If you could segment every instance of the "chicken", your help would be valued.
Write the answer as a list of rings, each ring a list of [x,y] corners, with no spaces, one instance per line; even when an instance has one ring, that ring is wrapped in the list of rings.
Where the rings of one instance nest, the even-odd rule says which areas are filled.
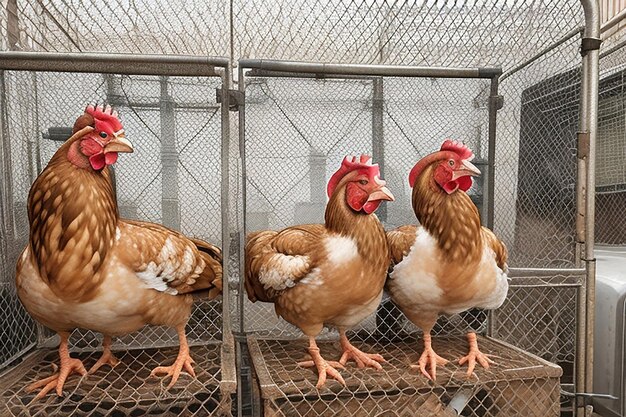
[[[488,229],[481,226],[477,209],[466,192],[472,185],[472,176],[480,175],[480,171],[470,162],[474,155],[467,147],[455,141],[445,140],[440,150],[421,159],[410,172],[409,181],[412,191],[412,205],[420,225],[405,225],[387,233],[392,255],[392,270],[386,285],[392,299],[409,319],[424,331],[424,350],[416,366],[422,374],[432,380],[436,379],[436,365],[446,365],[447,360],[436,354],[431,345],[431,331],[440,313],[455,314],[477,307],[487,309],[496,309],[504,302],[508,289],[508,280],[506,273],[507,250],[504,244]],[[459,360],[460,365],[468,363],[468,376],[472,374],[477,360],[485,369],[493,362],[488,356],[479,351],[475,332],[468,332],[467,337],[469,344],[469,354]]]
[[[246,247],[245,287],[250,301],[274,302],[276,314],[301,329],[309,339],[309,352],[313,360],[298,364],[307,367],[316,367],[318,374],[317,388],[322,388],[328,376],[346,384],[337,368],[343,368],[349,359],[354,359],[358,366],[381,369],[382,355],[363,353],[349,342],[345,332],[375,311],[381,300],[387,270],[390,262],[388,245],[384,229],[374,213],[383,200],[393,200],[393,196],[379,177],[380,172],[377,164],[372,164],[371,158],[365,155],[358,157],[346,157],[338,171],[331,178],[327,187],[329,199],[325,213],[325,224],[292,226],[281,231],[262,231],[249,234]],[[340,342],[343,352],[339,362],[327,361],[321,356],[315,339],[325,325],[337,327],[340,333]]]
[[[30,225],[29,243],[18,260],[16,280],[18,296],[28,312],[38,321],[60,335],[60,368],[56,374],[27,386],[27,392],[42,388],[35,399],[40,398],[54,388],[60,397],[66,377],[74,373],[84,375],[86,371],[81,361],[70,357],[68,350],[68,336],[74,328],[88,329],[104,334],[103,355],[91,369],[90,374],[106,363],[114,367],[118,361],[110,352],[111,337],[130,333],[147,324],[172,326],[177,329],[180,342],[179,355],[172,366],[154,368],[153,375],[164,373],[172,377],[169,386],[174,385],[183,367],[190,375],[194,374],[184,329],[191,313],[192,293],[207,290],[211,298],[217,296],[222,288],[221,249],[202,241],[189,239],[177,232],[155,224],[120,220],[109,167],[117,161],[118,153],[134,151],[116,114],[109,106],[105,108],[89,106],[74,125],[73,134],[57,151],[31,188],[28,200],[28,214]]]

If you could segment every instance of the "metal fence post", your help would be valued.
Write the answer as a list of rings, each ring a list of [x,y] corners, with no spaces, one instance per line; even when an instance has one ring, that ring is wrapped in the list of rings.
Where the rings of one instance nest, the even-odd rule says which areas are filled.
[[[3,255],[9,258],[10,256],[9,250],[14,246],[12,243],[15,236],[14,228],[13,213],[14,208],[13,199],[11,167],[11,150],[7,122],[7,107],[5,77],[5,71],[0,69],[0,167],[3,173],[0,177],[0,213],[2,220],[0,227],[3,237],[0,249]],[[7,261],[3,256],[2,261]]]
[[[180,217],[178,195],[178,153],[176,148],[175,137],[176,132],[175,125],[174,103],[168,91],[168,77],[163,75],[160,79],[160,115],[161,137],[162,183],[162,202],[163,224],[176,230],[180,230]]]
[[[578,201],[584,196],[584,206],[579,203],[577,208],[584,208],[584,249],[583,260],[586,266],[585,299],[579,301],[579,308],[584,307],[584,311],[579,311],[578,320],[584,320],[585,331],[578,336],[584,338],[584,344],[579,340],[577,345],[584,350],[577,352],[576,388],[578,392],[593,392],[593,336],[594,322],[596,266],[594,253],[595,201],[595,161],[597,128],[599,65],[600,29],[600,19],[599,8],[597,0],[581,0],[585,16],[585,28],[582,41],[582,65],[580,101],[579,139],[578,143],[579,167],[581,163],[580,159],[586,160],[585,180],[584,189],[582,185],[577,185]],[[577,221],[578,233],[583,223]],[[583,179],[580,172],[578,180]],[[577,413],[583,410],[577,408]],[[581,237],[577,232],[577,237]]]
[[[385,178],[384,126],[383,122],[384,112],[384,92],[383,77],[377,77],[373,79],[372,117],[372,139],[373,159],[374,163],[378,163],[379,165],[382,178]],[[380,220],[384,223],[387,219],[387,205],[385,201],[380,207],[377,214]]]
[[[245,100],[241,101],[238,111],[239,121],[239,155],[241,166],[241,228],[239,236],[239,245],[240,249],[239,254],[239,260],[240,274],[238,294],[239,316],[239,321],[238,332],[245,332],[244,313],[244,309],[245,301],[244,296],[245,290],[244,286],[245,276],[245,249],[247,226],[247,177],[246,166],[245,143]],[[238,89],[245,98],[245,78],[243,66],[240,61],[238,71]]]

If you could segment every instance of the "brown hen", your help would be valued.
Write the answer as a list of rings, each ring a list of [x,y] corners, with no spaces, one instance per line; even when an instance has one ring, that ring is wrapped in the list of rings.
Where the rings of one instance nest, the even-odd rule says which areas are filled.
[[[385,361],[380,355],[364,353],[352,345],[346,337],[346,330],[356,325],[375,311],[381,300],[389,259],[389,249],[383,227],[373,213],[383,200],[393,200],[393,196],[379,177],[379,169],[367,156],[344,158],[341,168],[330,179],[327,190],[330,199],[325,210],[325,225],[300,225],[278,231],[263,231],[250,234],[246,246],[246,290],[251,301],[273,302],[278,315],[299,328],[309,337],[309,352],[313,360],[299,363],[303,366],[316,366],[318,373],[317,388],[323,387],[327,376],[345,383],[337,368],[343,367],[348,359],[354,359],[359,367],[367,366],[382,369],[379,363]],[[322,358],[314,339],[325,325],[337,327],[340,333],[340,342],[344,353],[338,362],[329,362]]]
[[[472,184],[471,176],[479,175],[480,171],[470,162],[474,154],[464,145],[449,140],[444,142],[440,150],[421,159],[412,169],[409,179],[413,192],[412,198],[413,208],[420,225],[402,226],[387,233],[391,248],[393,269],[386,284],[392,299],[409,319],[424,331],[424,349],[416,367],[427,377],[434,380],[436,376],[436,366],[446,364],[447,360],[436,354],[432,348],[430,332],[440,314],[455,314],[477,307],[488,309],[498,308],[504,301],[508,288],[508,279],[505,273],[507,256],[506,247],[489,229],[481,226],[478,210],[466,193]],[[472,373],[477,361],[486,368],[492,361],[478,350],[475,332],[470,332],[467,336],[470,347],[468,355],[458,360],[460,364],[468,363],[468,375]]]
[[[153,374],[164,373],[172,377],[169,387],[175,383],[182,369],[194,375],[184,329],[191,313],[192,293],[204,290],[213,298],[220,293],[222,284],[221,250],[203,241],[190,239],[177,232],[155,224],[120,219],[109,168],[117,159],[118,152],[133,152],[116,113],[107,108],[89,106],[75,124],[74,133],[57,151],[31,188],[28,201],[30,239],[17,264],[17,293],[28,312],[41,323],[58,333],[61,339],[59,350],[61,366],[56,374],[30,385],[27,390],[41,389],[36,399],[53,389],[61,396],[65,379],[72,373],[86,374],[86,370],[80,360],[69,357],[68,336],[74,328],[83,328],[104,334],[104,354],[89,372],[105,364],[115,365],[118,361],[110,351],[111,337],[131,333],[147,324],[171,326],[177,329],[180,342],[179,354],[173,366],[155,368]]]

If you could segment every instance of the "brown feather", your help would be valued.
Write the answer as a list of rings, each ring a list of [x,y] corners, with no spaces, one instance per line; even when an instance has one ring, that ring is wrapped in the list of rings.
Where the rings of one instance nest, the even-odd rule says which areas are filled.
[[[307,335],[313,336],[320,332],[324,324],[333,324],[376,302],[382,291],[390,259],[389,248],[384,230],[376,216],[353,211],[346,205],[345,182],[337,186],[326,207],[325,225],[306,225],[292,227],[279,232],[270,231],[256,232],[249,235],[246,247],[246,289],[251,300],[274,302],[277,314],[298,327]],[[273,263],[277,256],[304,256],[306,261],[300,270],[292,271],[293,286],[279,290],[266,289],[260,282],[260,275],[264,268],[278,268]],[[329,236],[349,238],[355,243],[359,256],[339,264],[329,264],[327,250],[323,243]],[[317,277],[318,283],[314,285],[302,284],[302,277]]]
[[[391,260],[392,266],[401,262],[404,257],[408,255],[411,247],[415,242],[417,226],[415,225],[404,225],[387,232],[387,238],[389,243],[391,255]]]
[[[483,248],[482,239],[476,239],[481,233],[480,219],[477,208],[465,192],[455,192],[449,195],[437,185],[432,174],[435,165],[431,163],[418,178],[413,188],[412,203],[417,218],[421,225],[437,240],[439,248],[450,261],[462,262],[479,262]]]

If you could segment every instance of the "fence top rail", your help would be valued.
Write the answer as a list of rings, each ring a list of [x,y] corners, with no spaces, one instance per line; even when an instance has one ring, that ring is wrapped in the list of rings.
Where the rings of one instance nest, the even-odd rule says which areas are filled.
[[[200,76],[221,76],[219,68],[227,68],[229,64],[229,58],[219,57],[180,55],[113,54],[105,53],[52,53],[12,51],[0,51],[0,70],[9,70],[68,72],[111,73],[117,74],[140,75]]]
[[[402,66],[396,65],[339,64],[258,59],[239,59],[238,64],[241,69],[254,69],[263,71],[267,75],[277,76],[282,72],[292,76],[297,73],[314,74],[319,76],[326,75],[330,77],[349,76],[384,76],[407,77],[454,78],[493,78],[502,75],[502,70],[498,67],[487,67],[465,68],[443,67]]]

